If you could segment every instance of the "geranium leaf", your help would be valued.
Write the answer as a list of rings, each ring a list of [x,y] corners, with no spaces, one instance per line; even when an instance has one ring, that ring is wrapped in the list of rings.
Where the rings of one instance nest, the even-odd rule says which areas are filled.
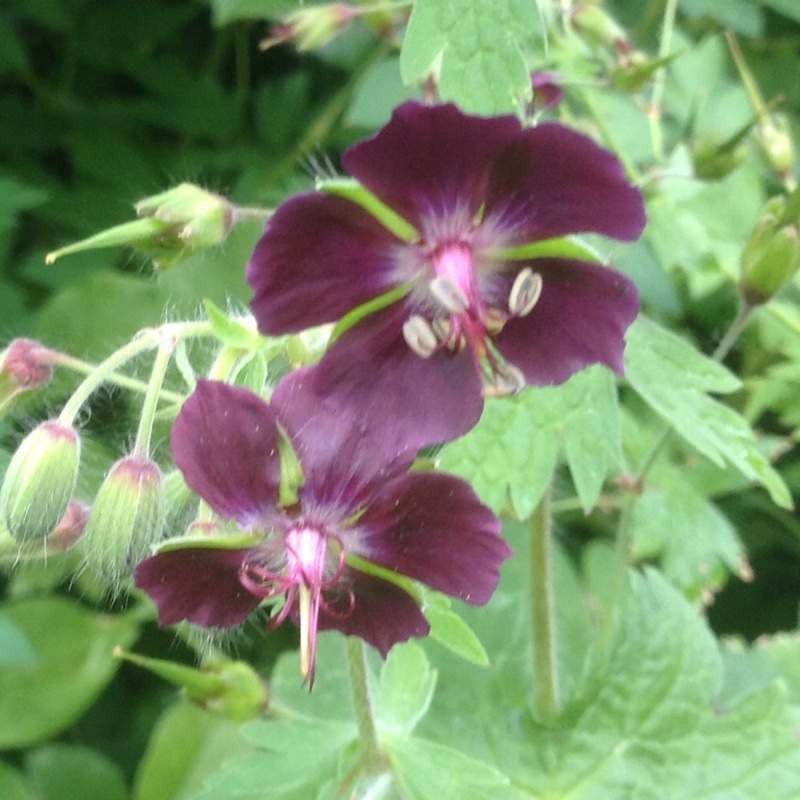
[[[619,418],[614,376],[603,367],[595,366],[576,374],[563,386],[526,389],[519,397],[488,400],[482,418],[472,431],[443,450],[440,459],[441,467],[469,480],[484,502],[499,514],[510,503],[517,518],[526,519],[540,501],[556,467],[559,451],[563,447],[583,509],[589,511],[596,503],[605,478],[620,461]]]
[[[719,466],[733,466],[749,479],[756,481],[766,488],[775,503],[785,508],[792,507],[791,495],[784,481],[757,446],[755,434],[743,417],[731,408],[710,397],[707,392],[727,394],[740,388],[740,381],[724,367],[699,352],[684,340],[641,316],[628,331],[628,345],[625,352],[626,376],[637,393],[693,447]]]
[[[536,5],[526,0],[495,0],[489,3],[472,0],[416,0],[402,46],[400,63],[403,80],[407,84],[423,84],[430,75],[438,76],[438,88],[442,99],[456,102],[467,111],[487,114],[517,111],[521,103],[532,97],[530,70],[523,56],[523,40],[531,38],[541,28]]]

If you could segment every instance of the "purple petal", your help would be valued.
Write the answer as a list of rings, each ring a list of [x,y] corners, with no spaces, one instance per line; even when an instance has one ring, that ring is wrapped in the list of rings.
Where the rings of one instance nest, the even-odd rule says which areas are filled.
[[[389,582],[353,569],[347,569],[346,576],[351,582],[355,603],[349,614],[347,602],[340,602],[342,614],[330,613],[337,611],[336,598],[325,597],[329,610],[322,608],[319,620],[319,630],[336,630],[348,635],[358,636],[376,648],[385,658],[393,645],[413,637],[425,637],[431,628],[416,602],[408,593]]]
[[[371,494],[371,484],[376,481],[384,482],[394,475],[404,473],[416,456],[416,449],[410,450],[404,442],[382,435],[377,437],[365,435],[360,418],[348,419],[336,411],[329,399],[322,398],[311,389],[314,368],[304,368],[290,373],[282,379],[272,395],[271,404],[297,452],[306,479],[300,495],[322,506],[336,506],[354,511],[360,508]]]
[[[166,626],[185,620],[204,627],[230,627],[240,624],[260,604],[260,599],[247,592],[239,581],[239,568],[253,549],[229,549],[196,547],[163,552],[140,563],[135,570],[135,584],[152,598],[158,609],[160,626]]]
[[[563,383],[573,374],[594,363],[602,363],[622,375],[625,332],[637,315],[639,307],[638,294],[634,282],[615,270],[588,263],[563,259],[541,259],[529,263],[531,268],[543,276],[543,289],[540,299],[530,314],[522,318],[512,318],[494,340],[496,346],[507,360],[522,370],[529,384],[543,386]]]
[[[356,204],[339,197],[320,194],[302,194],[282,204],[270,220],[247,266],[247,279],[255,293],[251,306],[260,330],[266,334],[282,334],[337,320],[348,311],[408,280],[408,275],[400,274],[392,256],[393,247],[402,244],[373,217]]]
[[[274,411],[255,394],[245,389],[214,381],[199,380],[195,391],[184,404],[176,420],[171,437],[174,459],[191,489],[201,496],[216,513],[226,518],[234,517],[245,526],[260,512],[277,502],[280,477],[280,463],[278,449],[278,435]]]
[[[486,118],[467,115],[451,104],[430,107],[411,100],[395,109],[389,122],[373,137],[352,147],[344,153],[342,159],[345,169],[391,208],[421,231],[430,217],[440,218],[458,209],[470,223],[483,203],[492,166],[499,154],[520,135],[521,125],[513,116]]]
[[[343,418],[375,438],[376,445],[389,455],[405,450],[414,451],[422,447],[457,438],[475,425],[482,411],[481,381],[467,349],[456,355],[436,354],[426,360],[411,351],[402,336],[402,325],[409,313],[401,302],[369,316],[347,331],[334,343],[320,362],[305,373],[312,391],[319,395]]]
[[[425,583],[432,588],[476,605],[486,603],[498,585],[500,564],[513,554],[500,535],[500,522],[488,508],[482,504],[466,481],[441,473],[413,472],[393,482],[379,498],[373,500],[357,524],[359,533],[354,544],[350,545],[353,552],[369,561]]]
[[[621,163],[614,154],[598,145],[591,139],[558,123],[545,123],[522,132],[495,163],[486,197],[485,219],[512,239],[504,241],[504,246],[583,232],[595,232],[623,240],[634,240],[641,234],[646,220],[641,192],[628,183]]]

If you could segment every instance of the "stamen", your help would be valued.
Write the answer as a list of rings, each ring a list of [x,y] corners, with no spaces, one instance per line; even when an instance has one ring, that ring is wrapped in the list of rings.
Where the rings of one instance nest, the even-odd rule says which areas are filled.
[[[524,389],[527,384],[525,377],[521,370],[512,364],[506,363],[498,363],[493,365],[493,371],[494,383],[486,385],[484,387],[483,393],[485,397],[502,397],[519,394]]]
[[[496,308],[489,307],[484,310],[483,320],[486,331],[489,336],[494,337],[500,333],[508,319],[508,314]]]
[[[540,273],[534,273],[530,267],[525,267],[516,277],[509,296],[508,305],[510,313],[515,316],[523,317],[529,314],[533,309],[541,296],[543,281]]]
[[[464,290],[452,279],[446,275],[438,274],[431,281],[429,285],[429,290],[433,296],[445,310],[453,314],[462,314],[466,311],[470,304],[469,298]]]
[[[404,338],[410,349],[423,358],[427,358],[431,356],[438,347],[439,343],[432,327],[422,316],[414,314],[403,325],[402,330]]]

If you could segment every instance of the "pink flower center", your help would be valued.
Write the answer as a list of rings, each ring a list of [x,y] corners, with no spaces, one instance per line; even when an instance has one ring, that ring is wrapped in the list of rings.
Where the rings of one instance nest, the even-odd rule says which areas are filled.
[[[299,617],[301,672],[309,682],[313,684],[318,623],[321,609],[334,616],[346,616],[353,611],[354,599],[351,589],[340,582],[345,566],[345,552],[340,538],[317,527],[303,524],[290,528],[284,537],[283,568],[276,570],[272,565],[278,561],[274,545],[253,556],[244,563],[240,571],[240,580],[245,588],[254,595],[269,598],[286,594],[284,606],[277,615],[270,620],[269,629],[275,629],[295,608]],[[341,596],[343,590],[347,602],[344,610],[331,608],[324,599],[323,592],[334,587]]]
[[[468,344],[477,370],[484,377],[485,395],[515,394],[525,387],[525,378],[517,367],[505,361],[489,341],[499,333],[510,318],[527,316],[538,302],[542,287],[542,278],[528,266],[519,271],[512,285],[505,308],[488,306],[479,286],[473,246],[467,241],[459,240],[440,245],[428,256],[433,275],[427,285],[428,302],[423,305],[424,314],[413,314],[403,325],[403,335],[410,348],[425,359],[440,351],[458,353]]]

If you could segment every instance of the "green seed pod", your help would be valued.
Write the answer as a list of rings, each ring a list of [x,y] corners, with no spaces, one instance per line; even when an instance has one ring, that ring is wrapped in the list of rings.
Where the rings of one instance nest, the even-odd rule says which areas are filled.
[[[0,517],[15,540],[21,544],[42,542],[52,533],[64,516],[73,494],[80,460],[80,440],[76,431],[56,421],[48,421],[41,424],[25,438],[11,460],[0,491]]]
[[[795,162],[795,148],[788,121],[783,115],[772,114],[756,127],[756,139],[769,165],[779,177],[783,179],[792,174]]]
[[[123,575],[130,573],[134,566],[148,554],[150,547],[161,539],[164,527],[166,508],[165,492],[160,469],[156,463],[147,458],[131,455],[121,459],[112,467],[98,491],[82,540],[87,565],[99,575],[110,581],[115,590]]]

